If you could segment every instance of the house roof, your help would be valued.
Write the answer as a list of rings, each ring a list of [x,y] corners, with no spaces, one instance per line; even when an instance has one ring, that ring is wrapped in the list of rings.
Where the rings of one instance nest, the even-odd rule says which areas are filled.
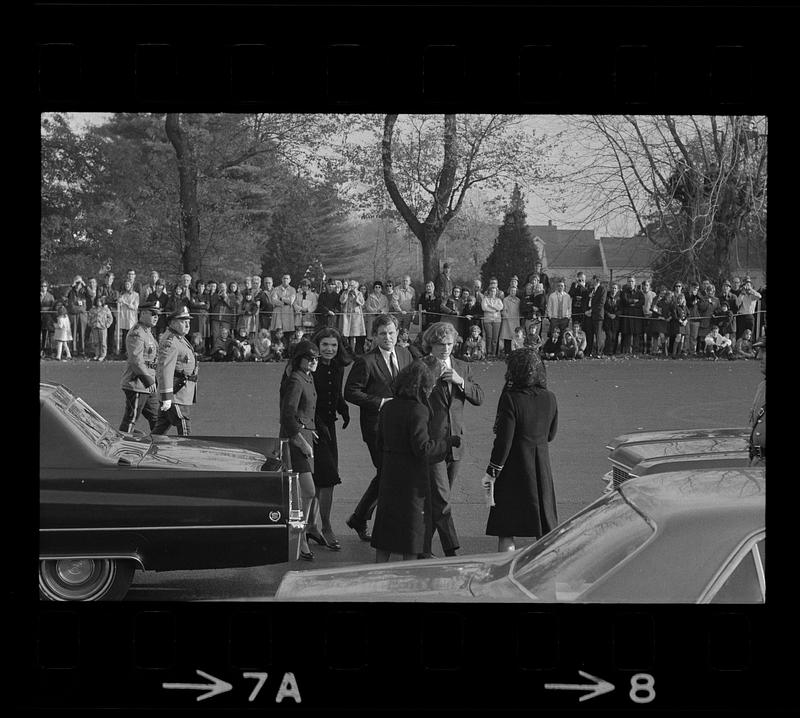
[[[651,267],[658,255],[658,250],[644,237],[600,237],[605,257],[605,267],[614,268],[647,269]]]
[[[593,230],[558,229],[555,225],[534,225],[529,226],[532,236],[541,238],[545,246],[546,262],[548,267],[599,266],[603,265],[600,249]]]

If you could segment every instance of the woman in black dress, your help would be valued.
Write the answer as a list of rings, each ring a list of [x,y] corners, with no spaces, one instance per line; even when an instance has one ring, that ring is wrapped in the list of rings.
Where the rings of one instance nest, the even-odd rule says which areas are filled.
[[[443,460],[450,446],[460,446],[460,436],[431,439],[428,432],[429,410],[427,401],[436,381],[435,372],[420,360],[416,360],[399,372],[394,382],[394,398],[386,403],[380,411],[377,444],[382,454],[381,477],[371,544],[376,550],[376,563],[389,561],[392,554],[400,554],[403,560],[416,559],[423,551],[426,527],[425,506],[430,504],[429,463]]]
[[[522,348],[512,352],[507,361],[506,384],[500,396],[494,430],[496,434],[489,465],[481,483],[487,491],[494,490],[494,504],[490,509],[486,535],[498,536],[498,551],[515,551],[514,536],[539,538],[554,528],[557,523],[556,502],[547,444],[555,437],[557,426],[557,407],[555,395],[546,389],[546,374],[543,361],[534,349]]]
[[[315,419],[317,395],[312,375],[317,367],[319,352],[315,344],[304,339],[296,345],[281,380],[280,391],[280,437],[289,439],[290,454],[292,470],[299,473],[299,486],[303,512],[309,526],[315,525],[316,517],[315,487],[313,482],[314,462],[313,444],[316,431]],[[300,558],[313,561],[313,554],[309,549],[305,532],[300,536]]]
[[[315,465],[313,475],[321,525],[321,532],[306,530],[307,537],[319,544],[337,551],[342,549],[332,529],[330,521],[334,487],[342,482],[338,472],[338,448],[335,424],[338,412],[343,420],[342,429],[346,428],[350,422],[349,407],[342,394],[344,368],[352,361],[345,350],[344,341],[341,335],[335,328],[327,327],[317,332],[311,339],[320,351],[319,363],[313,377],[317,394],[316,413],[315,419],[317,436],[314,442]]]

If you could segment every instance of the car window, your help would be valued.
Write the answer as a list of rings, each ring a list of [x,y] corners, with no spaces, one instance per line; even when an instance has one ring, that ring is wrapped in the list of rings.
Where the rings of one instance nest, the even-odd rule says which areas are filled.
[[[711,603],[760,603],[764,600],[759,579],[756,562],[757,558],[752,549],[744,554],[736,567],[711,600]]]
[[[116,435],[116,431],[110,426],[106,420],[80,398],[76,398],[68,407],[66,414],[75,426],[94,444],[100,444],[105,438],[109,439]]]
[[[625,501],[621,494],[615,493],[588,507],[525,551],[516,561],[512,571],[512,579],[538,599],[552,601],[574,601],[591,586],[647,541],[654,533],[654,527]]]

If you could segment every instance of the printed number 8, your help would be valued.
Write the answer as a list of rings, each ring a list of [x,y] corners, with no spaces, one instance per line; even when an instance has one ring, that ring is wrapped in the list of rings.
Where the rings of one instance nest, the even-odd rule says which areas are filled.
[[[652,702],[655,697],[654,682],[654,678],[651,674],[643,673],[638,673],[631,677],[631,689],[628,695],[632,701],[640,704]]]

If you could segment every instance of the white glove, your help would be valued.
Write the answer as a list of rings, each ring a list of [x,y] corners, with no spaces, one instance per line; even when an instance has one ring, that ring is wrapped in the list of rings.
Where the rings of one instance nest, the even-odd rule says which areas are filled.
[[[172,404],[172,400],[165,400],[161,402],[160,409],[163,412],[167,411],[171,408]]]
[[[484,489],[485,499],[487,507],[495,506],[494,495],[494,488],[495,480],[496,479],[485,473],[481,480],[482,489]]]

